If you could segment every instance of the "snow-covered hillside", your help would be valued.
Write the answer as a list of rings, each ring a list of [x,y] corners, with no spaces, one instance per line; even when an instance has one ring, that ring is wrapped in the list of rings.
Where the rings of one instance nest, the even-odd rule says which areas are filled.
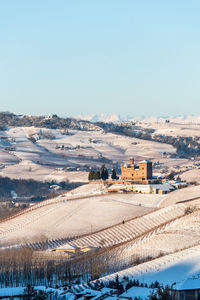
[[[105,187],[102,185],[93,185],[87,184],[67,193],[52,199],[41,202],[29,208],[17,216],[1,223],[0,236],[1,245],[8,242],[12,244],[17,243],[23,243],[27,241],[31,242],[41,240],[67,238],[97,231],[110,226],[120,223],[124,220],[128,220],[154,210],[160,195],[154,195],[149,201],[147,196],[149,207],[145,207],[145,198],[140,200],[140,205],[137,205],[137,199],[138,195],[132,195],[132,202],[127,203],[124,199],[129,197],[128,195],[121,200],[120,202],[120,194],[108,195],[104,194]]]
[[[65,131],[58,129],[52,129],[29,127],[12,127],[3,132],[4,136],[0,140],[0,176],[8,176],[12,178],[33,178],[39,180],[47,180],[52,179],[60,181],[68,180],[73,181],[87,181],[87,175],[90,167],[99,167],[105,163],[110,170],[114,166],[120,168],[121,163],[127,163],[130,157],[134,157],[136,162],[145,159],[149,159],[153,161],[159,161],[168,167],[170,163],[175,166],[177,161],[170,160],[163,156],[163,153],[169,153],[174,154],[177,150],[172,146],[167,144],[161,143],[123,136],[111,133],[106,133],[102,131],[89,131],[71,130]],[[179,165],[191,163],[186,160],[180,160]]]
[[[75,116],[76,119],[81,120],[86,120],[92,122],[107,122],[105,123],[114,122],[112,123],[119,122],[134,122],[141,121],[149,123],[154,122],[159,122],[163,123],[167,120],[174,123],[191,124],[200,124],[200,115],[187,115],[167,116],[163,117],[149,116],[150,117],[142,116],[128,116],[118,115],[114,113],[110,114],[103,114],[97,115],[91,114],[79,115]]]

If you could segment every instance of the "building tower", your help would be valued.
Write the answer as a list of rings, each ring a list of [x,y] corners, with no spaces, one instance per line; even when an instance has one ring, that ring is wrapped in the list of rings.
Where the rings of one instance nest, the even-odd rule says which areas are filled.
[[[140,181],[144,181],[151,180],[152,178],[152,162],[148,160],[141,161],[139,164],[140,165],[134,165],[134,160],[135,159],[131,158],[128,166],[126,165],[121,165],[121,179],[123,180]]]

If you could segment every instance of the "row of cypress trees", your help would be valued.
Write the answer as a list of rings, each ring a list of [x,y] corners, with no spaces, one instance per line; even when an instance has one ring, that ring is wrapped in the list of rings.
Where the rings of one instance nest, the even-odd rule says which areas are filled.
[[[102,165],[100,169],[101,170],[93,170],[91,169],[89,173],[88,178],[89,182],[91,180],[98,180],[102,179],[103,180],[107,180],[109,178],[109,174],[107,168],[106,169],[105,165]],[[111,179],[112,178],[114,180],[118,179],[118,175],[117,177],[115,169],[112,169]]]

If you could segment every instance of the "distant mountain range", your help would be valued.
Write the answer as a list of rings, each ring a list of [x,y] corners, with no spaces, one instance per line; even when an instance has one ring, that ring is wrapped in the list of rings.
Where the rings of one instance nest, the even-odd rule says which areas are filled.
[[[200,124],[200,115],[189,115],[169,116],[164,117],[148,116],[150,117],[142,116],[135,117],[131,116],[123,116],[115,114],[100,114],[98,115],[87,114],[83,115],[77,115],[75,118],[79,120],[86,120],[92,122],[103,122],[108,123],[129,122],[141,121],[146,122],[166,122],[164,121],[168,120],[171,122],[177,123],[192,124]]]

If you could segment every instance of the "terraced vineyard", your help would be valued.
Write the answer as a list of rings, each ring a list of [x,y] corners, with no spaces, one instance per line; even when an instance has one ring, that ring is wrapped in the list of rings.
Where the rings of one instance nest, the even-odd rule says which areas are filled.
[[[80,247],[98,247],[96,248],[105,247],[109,247],[127,242],[136,238],[141,237],[145,234],[150,235],[162,229],[170,224],[178,218],[183,217],[185,209],[185,205],[179,204],[164,208],[141,217],[125,222],[122,224],[103,230],[99,232],[82,237],[71,241],[69,246]],[[59,247],[62,248],[68,248],[69,244],[64,244]]]
[[[140,276],[146,273],[151,272],[157,272],[164,269],[169,266],[177,263],[190,257],[194,254],[199,253],[200,249],[200,245],[196,245],[198,246],[191,247],[187,249],[158,258],[138,265],[138,266],[131,267],[119,272],[100,278],[100,280],[104,281],[104,282],[112,280],[115,280],[116,276],[117,273],[119,277],[119,279],[122,279],[124,276],[128,276],[130,278],[135,278],[136,276]]]
[[[110,247],[128,242],[129,241],[140,238],[142,239],[144,235],[148,237],[169,225],[175,220],[184,215],[185,205],[183,204],[176,204],[147,214],[140,217],[136,217],[131,220],[123,222],[119,225],[115,225],[92,234],[87,234],[81,237],[73,236],[68,236],[60,238],[56,238],[43,240],[39,239],[37,241],[26,243],[21,243],[21,247],[27,245],[35,250],[39,250],[61,248],[69,248],[69,246],[76,247],[96,247],[94,248]],[[53,200],[48,200],[35,205],[32,207],[21,212],[15,217],[9,219],[1,223],[0,232],[0,239],[2,240],[6,238],[10,233],[14,233],[21,230],[25,227],[42,218],[52,213],[58,209],[62,209],[65,202],[66,201],[64,197],[59,197]],[[71,209],[67,216],[68,218],[74,213]],[[67,206],[73,205],[73,201],[69,201]],[[66,214],[65,216],[62,218],[66,218]],[[83,206],[82,200],[81,201]]]
[[[127,268],[121,271],[99,278],[97,282],[102,282],[106,285],[110,282],[116,280],[116,275],[118,275],[119,281],[123,281],[125,277],[134,280],[138,278],[139,279],[144,281],[148,281],[152,282],[151,275],[161,272],[166,269],[181,263],[200,253],[200,245],[198,245],[184,250],[151,260],[132,267]],[[96,280],[89,282],[89,285],[86,283],[81,284],[72,286],[72,290],[75,292],[80,292],[91,287],[96,288]]]
[[[122,220],[126,221],[143,215],[156,209],[153,207],[142,207],[129,203],[116,201],[115,197],[111,195],[104,195],[104,191],[100,188],[98,189],[92,186],[86,187],[92,190],[92,194],[84,194],[85,187],[83,186],[73,193],[71,192],[36,204],[0,222],[0,247],[15,246],[22,246],[27,244],[34,249],[46,249],[58,247],[66,243],[67,241],[72,239],[78,241],[77,236],[87,236],[91,231],[91,223],[93,227],[93,231],[98,232],[105,228],[109,228],[111,229]]]

